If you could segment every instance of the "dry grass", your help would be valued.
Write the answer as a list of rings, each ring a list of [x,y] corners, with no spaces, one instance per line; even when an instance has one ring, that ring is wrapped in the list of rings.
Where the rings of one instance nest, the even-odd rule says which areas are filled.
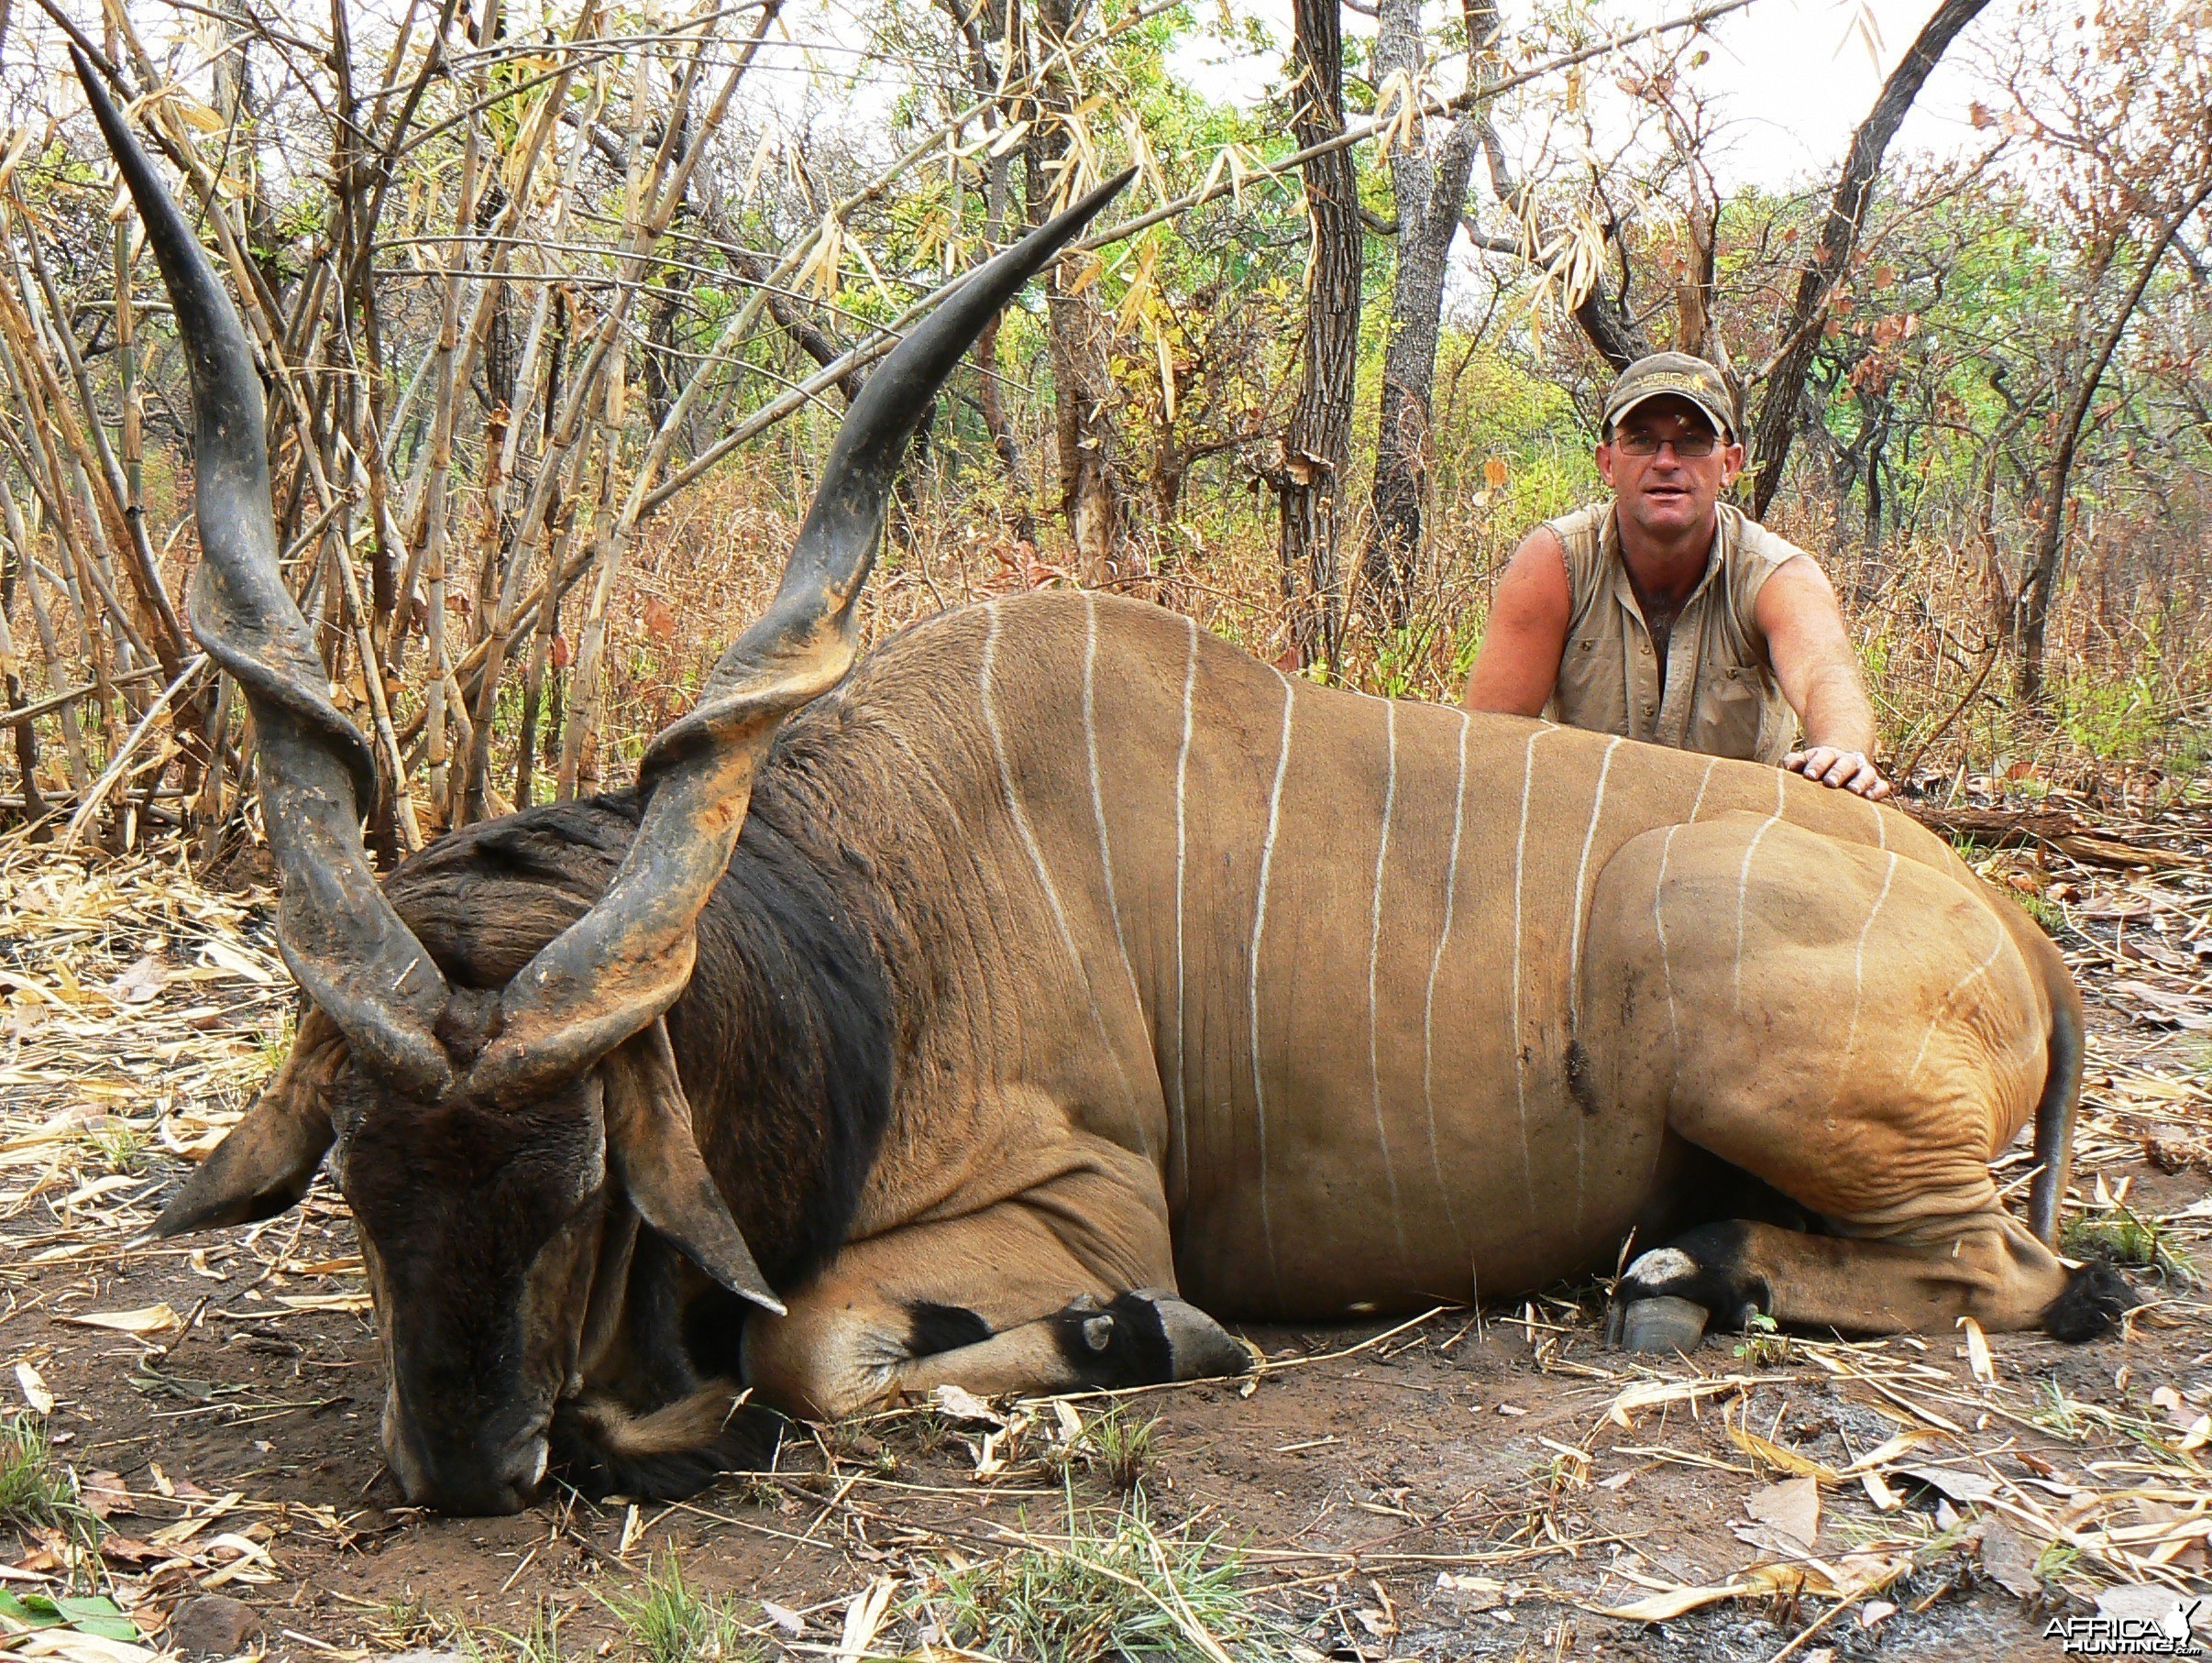
[[[2091,792],[2186,789],[2212,748],[2212,641],[2181,596],[2155,611],[2112,608],[2101,567],[2072,575],[2061,589],[2052,623],[2050,694],[2037,706],[2015,698],[2009,654],[1991,664],[1995,628],[1983,554],[1935,536],[1885,549],[1874,564],[1819,517],[1780,515],[1777,526],[1819,555],[1835,579],[1869,676],[1887,754],[1929,778],[1978,779],[1983,794],[2036,797],[2054,786]],[[712,659],[767,602],[795,533],[807,483],[787,468],[721,473],[644,537],[624,574],[611,616],[609,727],[618,736],[605,777],[619,781],[650,733],[685,708]],[[1365,691],[1448,702],[1458,699],[1483,627],[1497,571],[1525,527],[1472,509],[1446,507],[1403,632],[1379,629],[1352,574],[1339,680]],[[1022,589],[1078,581],[1053,531],[1040,550],[1016,542],[993,504],[931,480],[914,520],[900,520],[869,592],[864,633],[871,643],[946,608]],[[1271,519],[1211,513],[1203,529],[1143,541],[1145,575],[1113,578],[1103,587],[1164,604],[1272,662],[1289,650],[1291,612],[1282,595]],[[512,734],[496,774],[512,778]]]

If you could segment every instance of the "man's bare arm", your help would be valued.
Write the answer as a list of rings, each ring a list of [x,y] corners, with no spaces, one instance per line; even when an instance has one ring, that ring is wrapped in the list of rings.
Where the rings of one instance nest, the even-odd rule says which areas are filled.
[[[1557,678],[1572,611],[1572,599],[1563,549],[1555,533],[1541,526],[1524,537],[1498,580],[1491,612],[1463,700],[1468,710],[1532,716],[1539,714],[1551,696]]]
[[[1785,757],[1782,765],[1828,786],[1849,789],[1876,801],[1889,794],[1890,787],[1871,760],[1876,735],[1874,716],[1832,585],[1816,562],[1800,555],[1777,568],[1759,590],[1755,610],[1779,687],[1803,723],[1807,744]]]

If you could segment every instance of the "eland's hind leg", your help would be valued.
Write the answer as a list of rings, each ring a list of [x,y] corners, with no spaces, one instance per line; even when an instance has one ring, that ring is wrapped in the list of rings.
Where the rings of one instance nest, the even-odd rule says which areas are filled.
[[[1670,1129],[1777,1188],[1826,1223],[1826,1236],[1733,1220],[1704,1226],[1634,1261],[1617,1293],[1623,1307],[1662,1296],[1686,1301],[1732,1327],[1760,1313],[1784,1322],[1865,1332],[1944,1330],[1967,1315],[1992,1330],[2041,1327],[2064,1338],[2090,1338],[2131,1300],[2113,1272],[2072,1272],[2001,1202],[1988,1166],[2032,1114],[2043,1090],[2054,1013],[2048,987],[1991,898],[1940,866],[1750,816],[1732,815],[1635,839],[1610,863],[1595,892],[1583,1008],[1594,1040],[1610,1018],[1620,1038],[1606,1048],[1615,1090],[1663,1091]],[[1684,1337],[1663,1323],[1641,1325],[1668,1340]]]

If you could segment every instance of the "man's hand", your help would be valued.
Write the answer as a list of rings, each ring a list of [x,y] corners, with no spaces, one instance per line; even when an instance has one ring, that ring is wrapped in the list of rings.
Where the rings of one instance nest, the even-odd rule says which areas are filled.
[[[1874,802],[1889,796],[1891,785],[1863,752],[1843,750],[1831,745],[1817,745],[1786,754],[1779,765],[1829,787],[1847,789]]]
[[[1891,787],[1869,759],[1876,727],[1832,586],[1814,560],[1799,554],[1775,568],[1760,589],[1754,607],[1781,691],[1800,717],[1808,744],[1786,756],[1780,765],[1829,787],[1846,789],[1876,802],[1889,794]]]

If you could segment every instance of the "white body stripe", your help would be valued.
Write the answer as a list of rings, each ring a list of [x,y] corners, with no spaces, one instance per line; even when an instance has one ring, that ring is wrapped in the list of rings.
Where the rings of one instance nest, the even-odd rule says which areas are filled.
[[[1699,788],[1687,819],[1688,823],[1695,821],[1720,757],[1710,758],[1701,776]]]
[[[1095,708],[1095,670],[1096,645],[1095,596],[1084,591],[1086,622],[1083,695],[1083,711],[1093,809],[1108,909],[1133,1001],[1140,1022],[1145,1019],[1143,1000],[1128,953],[1119,907],[1113,863],[1104,809]]]
[[[1585,887],[1590,859],[1604,801],[1611,764],[1623,738],[1617,735],[1610,740],[1603,752],[1572,893],[1569,953],[1568,1022],[1570,1038],[1579,1038],[1580,967],[1579,946],[1586,909]],[[1575,1226],[1579,1235],[1583,1226],[1586,1196],[1587,1115],[1576,1116],[1577,1148]]]
[[[1525,1047],[1523,1042],[1521,994],[1524,920],[1523,881],[1535,743],[1551,730],[1547,727],[1531,734],[1524,751],[1524,766],[1513,863],[1513,918],[1512,964],[1511,1026],[1523,1177],[1522,1190],[1532,1221],[1535,1211],[1527,1121]]]
[[[1733,972],[1733,999],[1735,1011],[1740,1014],[1742,1008],[1742,968],[1748,876],[1757,847],[1766,833],[1784,815],[1783,771],[1776,770],[1777,801],[1775,810],[1758,827],[1746,847],[1739,873]]]
[[[1199,633],[1195,621],[1186,618],[1188,644],[1183,698],[1183,724],[1176,775],[1175,978],[1176,1052],[1174,1076],[1175,1140],[1187,1173],[1190,1154],[1187,1147],[1185,1020],[1184,931],[1187,832],[1186,793],[1188,765],[1193,732],[1193,705]]]
[[[1434,1097],[1434,1016],[1436,983],[1453,926],[1458,864],[1464,821],[1467,750],[1470,719],[1461,710],[1454,816],[1446,877],[1444,916],[1427,981],[1424,1019],[1424,1091],[1432,1171],[1447,1221],[1457,1238],[1459,1234],[1449,1189],[1441,1172]]]
[[[1936,1029],[1949,1013],[1955,999],[1970,984],[1983,977],[2002,952],[2008,939],[2002,924],[1992,916],[1991,920],[1997,938],[1983,961],[1958,979],[1946,993],[1931,1019],[1908,1074],[1908,1090],[1917,1084],[1919,1074]]]
[[[1668,828],[1663,839],[1653,903],[1653,920],[1660,954],[1663,986],[1667,999],[1673,1052],[1673,1089],[1678,1089],[1681,1055],[1678,1005],[1672,986],[1670,952],[1663,917],[1664,888],[1671,853],[1672,841],[1681,826],[1676,825]]]
[[[993,744],[1004,801],[1044,893],[1064,947],[1078,976],[1082,979],[1094,1024],[1101,1043],[1121,1075],[1125,1092],[1131,1086],[1127,1068],[1106,1027],[1088,973],[1029,819],[1016,788],[992,684],[999,622],[998,606],[995,601],[985,608],[987,620],[980,677],[981,709]]]
[[[1371,1108],[1380,1152],[1391,1200],[1392,1222],[1402,1261],[1406,1257],[1406,1244],[1399,1191],[1391,1155],[1382,1110],[1378,1025],[1378,980],[1383,878],[1392,833],[1397,778],[1394,701],[1384,700],[1387,768],[1385,800],[1373,876],[1368,986]]]
[[[1290,751],[1295,690],[1288,677],[1274,670],[1283,688],[1284,699],[1278,760],[1272,783],[1258,879],[1249,968],[1249,1043],[1260,1166],[1260,1198],[1263,1241],[1271,1277],[1281,1298],[1279,1270],[1271,1231],[1267,1124],[1260,1040],[1260,975],[1261,953],[1273,852],[1280,823],[1281,799]]]
[[[1854,1001],[1840,1067],[1837,1092],[1840,1096],[1842,1073],[1847,1068],[1854,1050],[1863,1001],[1865,949],[1872,929],[1891,888],[1899,863],[1899,857],[1892,852],[1887,856],[1884,882],[1856,940],[1854,961]],[[1832,1107],[1836,1098],[1832,1096]]]
[[[1605,797],[1611,764],[1623,738],[1615,735],[1604,749],[1581,850],[1573,893],[1568,960],[1569,976],[1569,996],[1568,1006],[1570,1025],[1579,1021],[1579,945],[1586,910],[1585,887],[1590,854]]]

